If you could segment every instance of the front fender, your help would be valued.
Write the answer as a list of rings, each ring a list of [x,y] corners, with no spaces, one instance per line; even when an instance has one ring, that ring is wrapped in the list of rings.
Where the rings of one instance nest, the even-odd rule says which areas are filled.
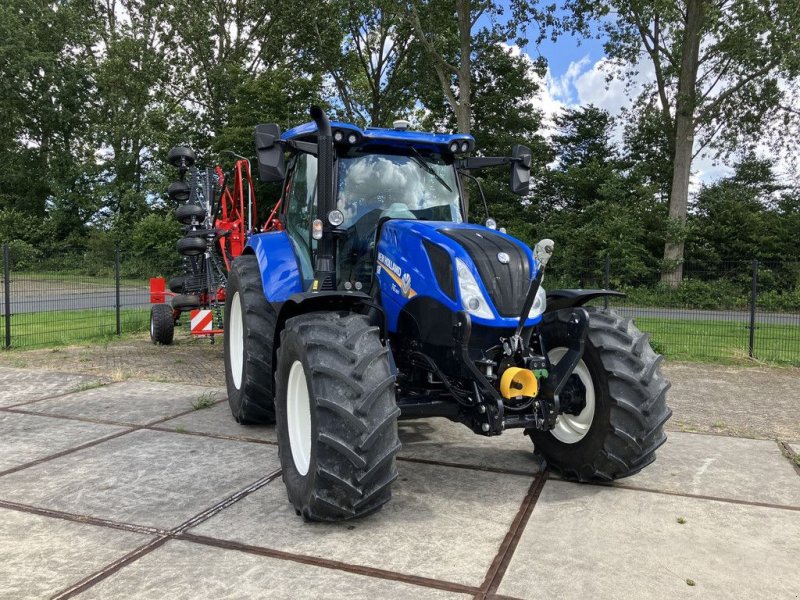
[[[625,297],[624,293],[616,291],[604,289],[562,289],[560,290],[548,290],[546,293],[547,301],[546,312],[552,312],[567,308],[572,308],[582,306],[593,299],[606,296]]]

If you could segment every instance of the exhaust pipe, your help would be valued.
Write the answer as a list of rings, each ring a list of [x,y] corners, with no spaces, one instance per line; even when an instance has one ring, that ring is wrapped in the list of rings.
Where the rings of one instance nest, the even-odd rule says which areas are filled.
[[[322,136],[332,136],[330,123],[322,108],[315,105],[310,107],[309,112],[311,117],[318,127],[319,135]]]

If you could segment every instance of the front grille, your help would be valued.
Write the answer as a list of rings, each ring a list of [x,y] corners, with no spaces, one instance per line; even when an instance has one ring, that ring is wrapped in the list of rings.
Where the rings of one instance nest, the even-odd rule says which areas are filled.
[[[495,232],[483,229],[443,229],[438,231],[451,238],[462,246],[475,264],[485,287],[499,314],[504,317],[518,317],[522,309],[530,280],[530,266],[527,255],[520,245]],[[500,252],[506,253],[509,258],[508,264],[502,264],[497,257]]]

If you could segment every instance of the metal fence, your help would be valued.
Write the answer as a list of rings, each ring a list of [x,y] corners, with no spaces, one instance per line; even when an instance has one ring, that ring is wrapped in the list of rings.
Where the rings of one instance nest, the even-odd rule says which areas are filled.
[[[597,300],[593,304],[605,305],[634,320],[641,329],[649,333],[655,349],[671,358],[688,359],[734,360],[748,357],[765,361],[800,365],[800,263],[744,261],[684,265],[682,281],[677,285],[662,282],[658,267],[635,261],[610,258],[599,261],[583,261],[555,256],[548,269],[544,284],[547,290],[561,287],[608,288],[626,292],[626,297]],[[3,248],[3,273],[1,307],[3,348],[40,347],[147,330],[149,319],[149,275],[156,275],[147,261],[113,249],[56,263],[27,263],[5,244]]]
[[[684,263],[682,280],[676,285],[674,281],[663,281],[659,270],[638,262],[610,258],[600,261],[555,263],[546,276],[545,288],[562,287],[609,288],[624,292],[626,297],[597,300],[592,303],[610,307],[623,316],[633,318],[638,327],[650,334],[651,342],[656,350],[672,358],[730,360],[745,358],[796,365],[800,364],[800,262],[762,262],[755,260],[706,264]]]
[[[137,275],[143,268],[140,260],[134,260],[118,249],[65,260],[41,261],[31,264],[8,244],[2,246],[2,297],[0,303],[2,348],[38,347],[74,343],[84,340],[118,336],[122,334],[147,330],[149,323],[149,283],[147,278]]]

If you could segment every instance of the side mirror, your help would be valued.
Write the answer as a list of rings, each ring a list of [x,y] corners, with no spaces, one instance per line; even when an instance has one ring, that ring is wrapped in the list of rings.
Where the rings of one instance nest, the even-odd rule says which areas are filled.
[[[255,129],[255,143],[258,161],[259,179],[264,182],[270,182],[283,181],[286,169],[284,152],[280,140],[280,127],[276,124],[258,124]]]
[[[530,149],[521,145],[514,145],[512,149],[512,158],[511,165],[510,186],[512,193],[519,195],[527,195],[529,190],[531,159],[532,154]]]

